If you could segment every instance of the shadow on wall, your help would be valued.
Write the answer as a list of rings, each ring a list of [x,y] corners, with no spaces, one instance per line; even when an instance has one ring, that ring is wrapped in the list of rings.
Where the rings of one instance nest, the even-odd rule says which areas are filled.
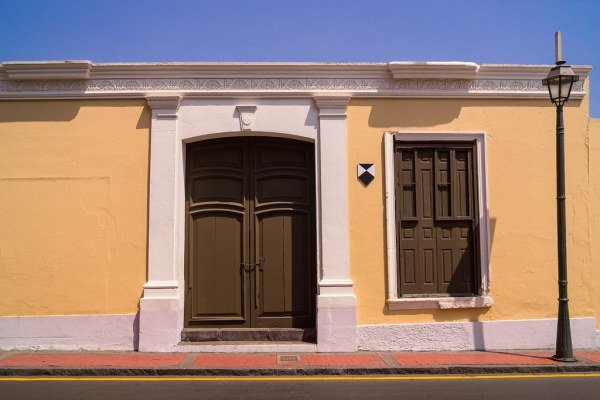
[[[454,120],[459,116],[462,106],[462,102],[443,100],[439,100],[439,106],[432,106],[431,99],[410,99],[406,100],[400,100],[380,102],[376,102],[371,109],[368,122],[370,127],[383,127],[393,129],[392,127],[432,127],[438,125],[444,125]],[[431,110],[435,110],[435,112],[428,112]]]
[[[0,111],[0,122],[40,122],[57,121],[61,122],[73,120],[78,114],[83,101],[63,100],[58,101],[54,100],[34,100],[36,101],[3,102]]]
[[[522,99],[393,99],[375,100],[371,99],[367,101],[355,100],[353,105],[371,106],[368,122],[369,127],[393,130],[408,127],[419,127],[434,130],[438,126],[447,124],[458,118],[462,108],[469,107],[483,108],[488,107],[517,107],[521,106],[553,109],[554,107],[549,100],[541,99],[527,99],[525,104]],[[572,100],[565,106],[571,108],[579,108],[582,100]]]
[[[112,100],[43,100],[21,101],[12,101],[2,102],[0,109],[0,123],[5,122],[65,122],[74,120],[80,112],[81,107],[119,107],[140,106],[140,100],[110,99]],[[136,129],[150,129],[150,109],[146,106],[140,115],[136,125]]]
[[[139,307],[138,305],[138,310],[134,318],[133,325],[132,330],[133,328],[133,350],[138,352],[139,348],[139,343],[140,323],[140,316]]]

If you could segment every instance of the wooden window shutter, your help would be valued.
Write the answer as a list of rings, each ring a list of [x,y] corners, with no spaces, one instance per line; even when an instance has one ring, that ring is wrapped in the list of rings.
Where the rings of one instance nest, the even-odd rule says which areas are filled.
[[[398,289],[402,296],[435,295],[476,295],[477,256],[476,245],[476,202],[474,160],[475,156],[474,144],[454,143],[415,144],[398,145],[396,155],[396,192],[398,256],[399,260]]]

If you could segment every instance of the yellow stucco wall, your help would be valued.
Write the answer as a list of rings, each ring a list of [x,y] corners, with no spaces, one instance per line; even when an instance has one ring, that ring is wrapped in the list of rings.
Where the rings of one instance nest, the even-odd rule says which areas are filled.
[[[144,100],[59,100],[55,101],[0,101],[0,294],[0,316],[92,314],[136,313],[146,273],[147,203],[149,134],[150,115]]]
[[[348,110],[348,138],[350,267],[358,303],[358,324],[490,320],[556,317],[557,308],[557,280],[555,184],[555,107],[547,100],[459,99],[353,99]],[[383,135],[384,131],[487,131],[487,147],[489,203],[491,239],[491,293],[495,304],[489,309],[425,310],[388,311],[386,304],[386,285]],[[600,190],[590,191],[590,159],[587,100],[569,102],[565,111],[566,133],[568,261],[571,316],[594,316],[600,309],[600,297],[593,285],[600,286],[600,273],[592,269],[591,232],[590,219],[594,214],[597,233],[600,213],[590,208],[600,203]],[[356,164],[362,162],[376,162],[378,177],[366,188],[356,179]],[[600,145],[595,144],[596,164],[600,153]],[[600,258],[596,239],[595,260]]]
[[[545,100],[417,99],[353,99],[348,109],[349,222],[351,275],[358,300],[358,320],[359,324],[537,318],[555,317],[557,292],[554,154],[554,107]],[[146,272],[148,155],[150,114],[144,100],[0,101],[0,294],[0,316],[19,315],[114,314],[136,312]],[[492,295],[496,304],[490,309],[388,311],[386,304],[386,285],[383,132],[388,131],[486,131],[488,136],[488,177],[491,238]],[[600,260],[600,121],[587,119],[587,100],[570,102],[566,110],[567,142],[567,207],[569,278],[572,316],[600,316],[600,268],[593,268]],[[356,163],[376,162],[377,178],[366,188],[356,180]]]
[[[592,277],[594,284],[594,292],[592,297],[597,318],[597,327],[600,328],[600,119],[590,119],[589,124],[589,142],[590,164],[590,199],[591,203],[590,212],[591,255],[591,261]]]

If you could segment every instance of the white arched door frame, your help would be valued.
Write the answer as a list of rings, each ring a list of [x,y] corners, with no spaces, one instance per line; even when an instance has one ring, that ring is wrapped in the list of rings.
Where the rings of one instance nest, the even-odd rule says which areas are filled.
[[[238,136],[276,136],[315,142],[318,289],[317,300],[317,345],[296,345],[284,346],[287,351],[353,351],[357,350],[356,329],[356,299],[353,293],[353,284],[349,276],[346,132],[346,109],[349,97],[321,96],[313,98],[275,99],[226,99],[182,98],[178,96],[153,96],[147,98],[152,114],[150,155],[148,249],[148,277],[140,304],[139,349],[143,351],[173,351],[192,350],[189,346],[179,346],[184,320],[184,246],[185,242],[184,219],[185,147],[187,143],[219,137]],[[285,349],[267,345],[210,347],[212,351],[272,351]],[[194,346],[193,351],[202,351],[208,346]]]

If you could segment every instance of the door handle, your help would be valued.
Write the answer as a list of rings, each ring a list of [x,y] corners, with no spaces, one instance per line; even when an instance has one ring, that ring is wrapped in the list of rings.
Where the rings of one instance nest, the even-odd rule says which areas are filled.
[[[260,266],[264,261],[264,258],[259,258],[259,262],[255,263],[241,263],[242,269],[243,267],[246,272],[252,272],[255,268],[256,267]]]
[[[245,272],[253,272],[254,270],[255,276],[255,308],[258,308],[259,298],[260,282],[259,284],[260,272],[260,266],[265,262],[264,258],[260,257],[257,263],[241,263],[241,267],[243,268]]]
[[[256,267],[260,265],[260,261],[259,263],[241,263],[241,267],[247,272],[251,272],[255,270],[255,266]]]
[[[258,308],[259,302],[259,294],[260,286],[259,282],[260,274],[260,269],[259,267],[263,264],[265,260],[261,257],[258,262],[258,263],[254,264],[255,280],[255,308]]]

